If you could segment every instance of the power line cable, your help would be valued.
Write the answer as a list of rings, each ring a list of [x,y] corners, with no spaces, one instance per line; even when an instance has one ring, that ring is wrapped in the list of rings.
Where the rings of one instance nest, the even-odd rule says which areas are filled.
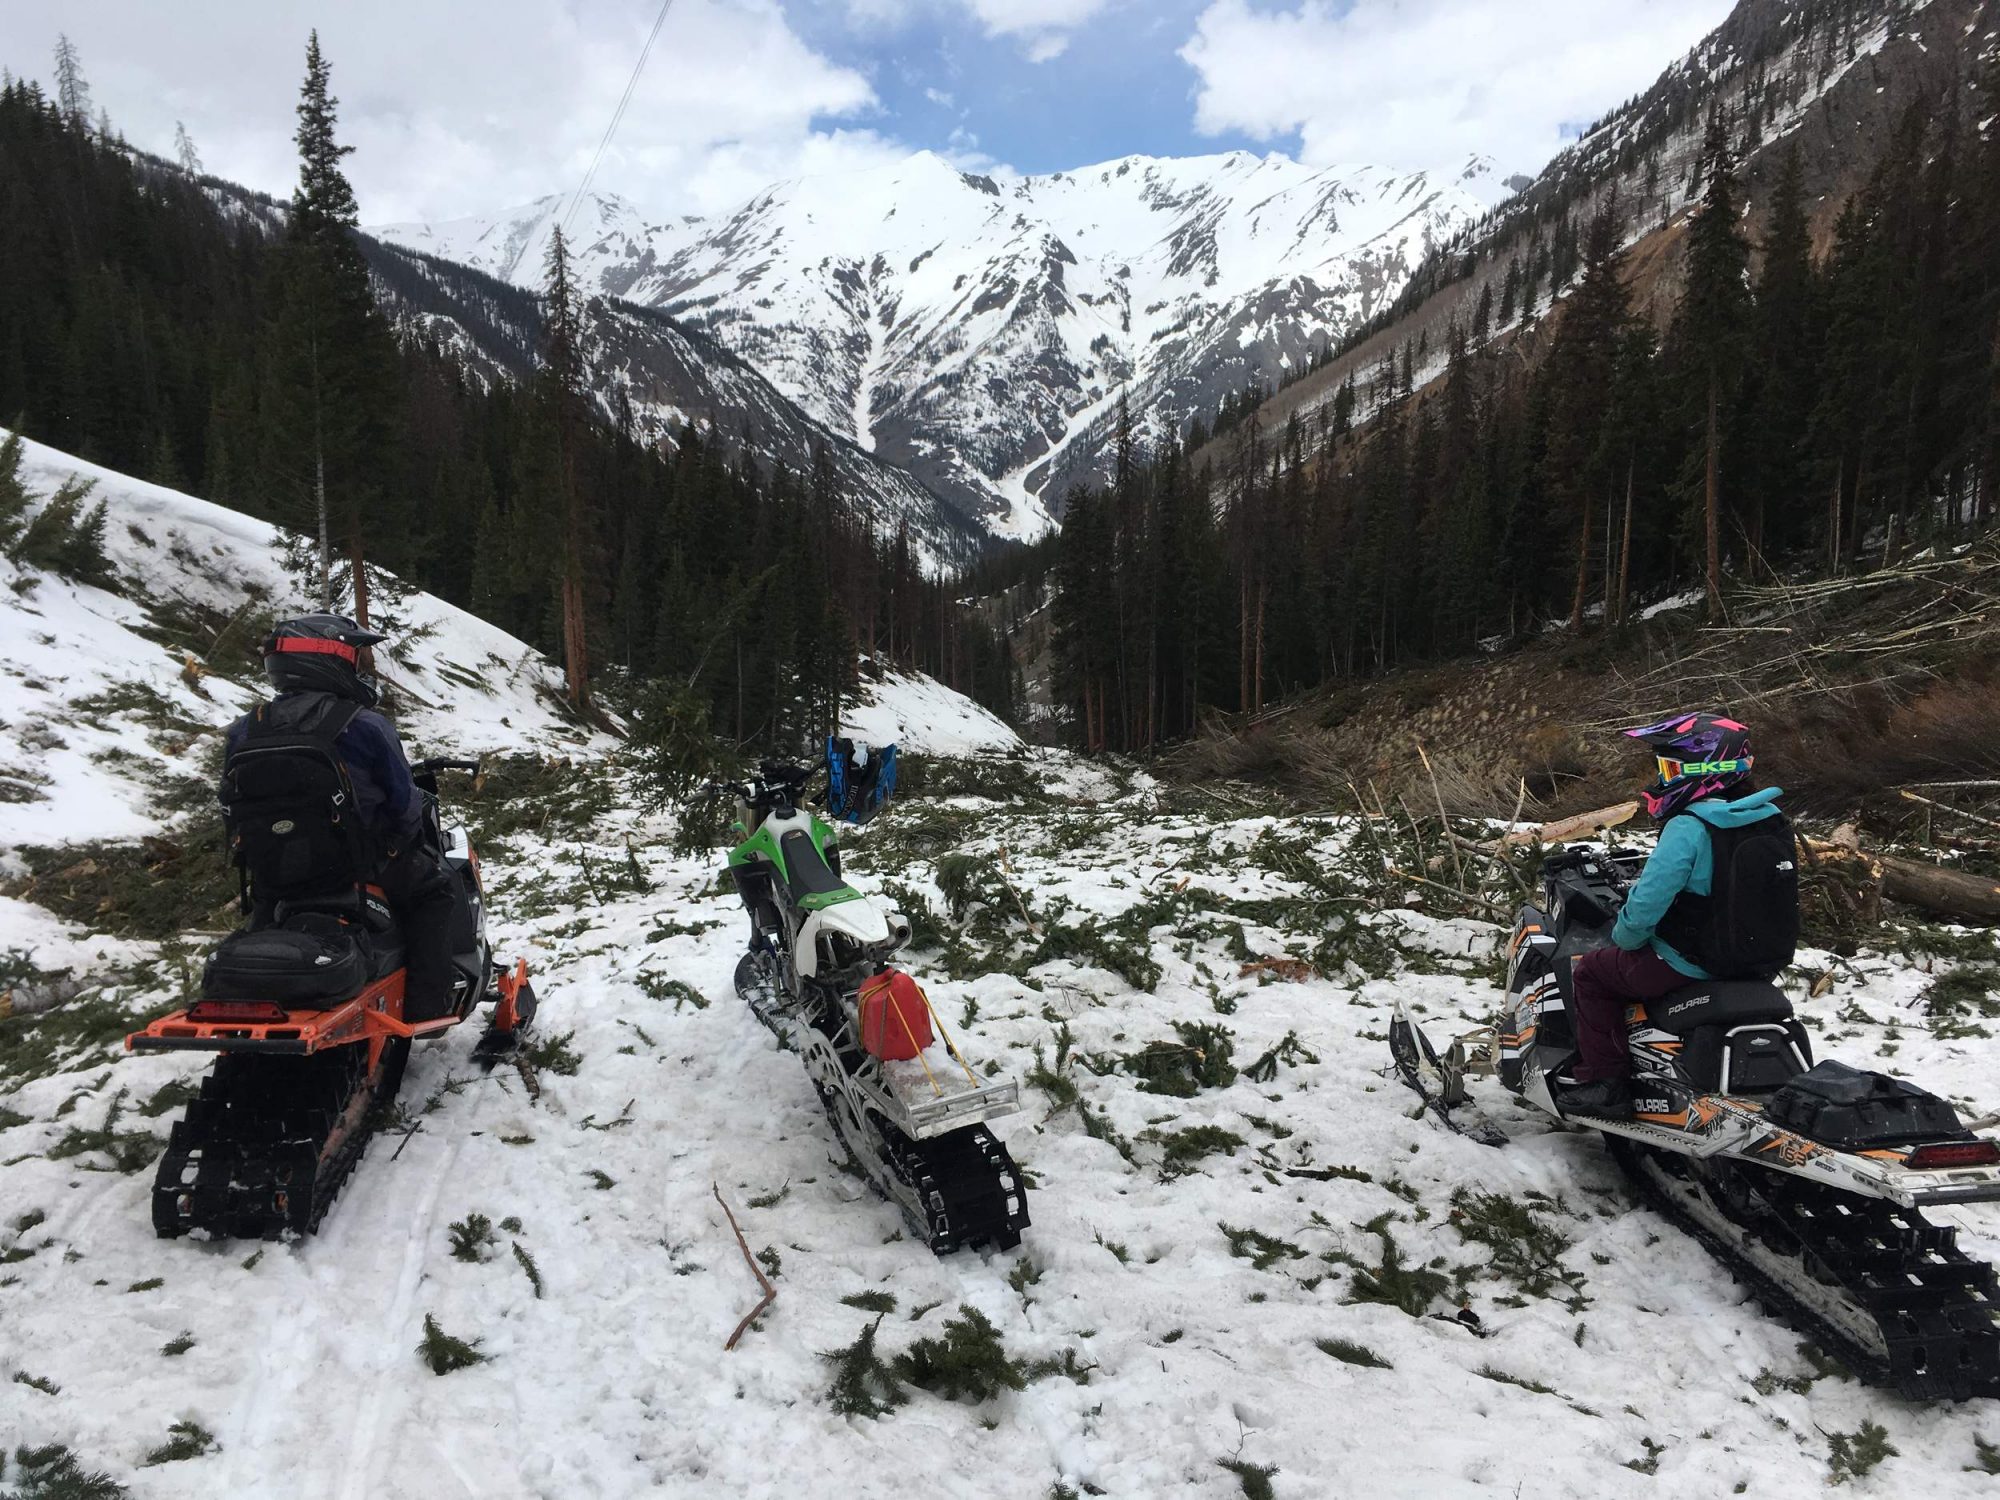
[[[587,192],[601,161],[627,110],[650,54],[675,0],[664,0],[640,53],[631,76],[590,164],[576,190],[562,220],[562,226],[566,233],[583,196]]]

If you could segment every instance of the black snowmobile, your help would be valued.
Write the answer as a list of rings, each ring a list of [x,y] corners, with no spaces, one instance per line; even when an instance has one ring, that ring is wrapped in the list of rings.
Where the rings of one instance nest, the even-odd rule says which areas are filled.
[[[734,975],[737,992],[762,1022],[801,1056],[826,1113],[849,1156],[904,1214],[914,1232],[939,1256],[969,1245],[1012,1249],[1029,1223],[1025,1187],[1008,1151],[984,1123],[1019,1111],[1019,1083],[984,1077],[972,1068],[915,981],[888,962],[911,939],[910,923],[842,880],[834,827],[802,805],[814,769],[767,761],[750,781],[709,788],[736,801],[735,845],[727,863],[750,918],[749,945]],[[829,747],[830,809],[852,822],[866,821],[886,794],[877,771],[857,772],[853,747],[834,741]]]
[[[405,1009],[403,948],[396,921],[381,889],[367,883],[368,854],[353,829],[351,785],[338,761],[289,746],[261,760],[247,756],[227,817],[245,876],[246,926],[223,941],[205,966],[201,1000],[125,1039],[135,1051],[213,1051],[221,1054],[171,1135],[155,1176],[151,1217],[161,1238],[198,1231],[212,1238],[273,1238],[314,1232],[364,1150],[383,1106],[395,1099],[413,1040],[438,1036],[466,1020],[483,999],[494,1002],[494,1015],[477,1050],[488,1062],[509,1050],[538,1007],[525,962],[496,964],[487,938],[479,862],[464,831],[440,823],[437,773],[479,770],[476,762],[434,759],[411,768],[426,801],[425,836],[447,866],[453,893],[453,997],[443,1013],[418,1015]]]
[[[1957,1248],[1954,1229],[1925,1221],[1921,1207],[2000,1200],[2000,1144],[1967,1131],[1949,1103],[1904,1081],[1828,1061],[1813,1065],[1809,1040],[1783,991],[1763,981],[1696,981],[1655,1003],[1627,1008],[1635,1115],[1630,1120],[1564,1114],[1559,1086],[1579,1056],[1571,1012],[1571,962],[1606,943],[1626,891],[1645,860],[1639,851],[1576,846],[1544,862],[1542,901],[1521,908],[1510,939],[1507,993],[1495,1024],[1454,1041],[1441,1057],[1399,1004],[1389,1039],[1399,1073],[1450,1127],[1497,1145],[1505,1136],[1470,1103],[1466,1078],[1492,1074],[1519,1100],[1562,1122],[1598,1131],[1644,1200],[1690,1232],[1776,1311],[1865,1379],[1919,1401],[2000,1395],[2000,1288],[1993,1269]]]

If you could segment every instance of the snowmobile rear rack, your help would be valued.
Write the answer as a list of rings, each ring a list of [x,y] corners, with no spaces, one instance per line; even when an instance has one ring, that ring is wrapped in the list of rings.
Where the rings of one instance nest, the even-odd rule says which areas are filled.
[[[195,1019],[199,1006],[152,1021],[144,1030],[126,1037],[127,1050],[142,1052],[193,1050],[306,1055],[363,1041],[374,1043],[395,1039],[413,1039],[441,1032],[459,1023],[459,1015],[447,1015],[430,1021],[406,1022],[387,1011],[401,996],[403,976],[400,971],[372,984],[350,1000],[328,1009],[286,1011],[283,1020]]]
[[[1011,1080],[995,1083],[975,1082],[954,1091],[937,1090],[913,1061],[882,1064],[883,1081],[903,1109],[902,1127],[914,1139],[926,1139],[965,1126],[1016,1114],[1019,1109],[1019,1082]]]

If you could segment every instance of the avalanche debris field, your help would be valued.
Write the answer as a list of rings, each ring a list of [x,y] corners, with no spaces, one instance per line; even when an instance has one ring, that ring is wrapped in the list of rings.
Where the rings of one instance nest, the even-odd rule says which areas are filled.
[[[8,1474],[29,1487],[70,1462],[146,1495],[765,1495],[835,1476],[839,1495],[1057,1496],[1431,1494],[1802,1494],[1841,1480],[1859,1493],[1992,1494],[2000,1419],[1988,1403],[1925,1411],[1855,1385],[1761,1313],[1696,1246],[1630,1201],[1597,1143],[1482,1096],[1515,1139],[1498,1151],[1443,1132],[1384,1069],[1391,997],[1409,996],[1439,1037],[1476,1022],[1496,996],[1498,927],[1386,903],[1370,830],[1345,819],[1280,820],[1113,768],[1020,753],[921,766],[917,789],[846,846],[855,883],[903,905],[920,933],[912,965],[975,1065],[1021,1077],[1027,1109],[997,1127],[1030,1179],[1033,1223],[1018,1251],[934,1260],[842,1160],[803,1072],[732,994],[744,918],[719,885],[720,851],[675,853],[671,817],[641,811],[616,760],[506,761],[471,807],[503,953],[525,955],[541,976],[543,1020],[528,1069],[478,1070],[466,1028],[414,1054],[400,1101],[315,1240],[266,1244],[155,1241],[146,1211],[152,1161],[201,1059],[123,1056],[117,1035],[185,994],[202,937],[119,941],[126,982],[0,1029],[0,1426],[13,1446],[69,1450]],[[1935,933],[1924,952],[1803,955],[1796,995],[1824,1051],[1906,1070],[1981,1114],[1993,1107],[1991,942]],[[86,958],[82,927],[14,901],[4,911],[16,970]],[[718,1184],[779,1294],[733,1353],[722,1343],[759,1294],[712,1189]],[[2000,1255],[1993,1213],[1952,1211],[1975,1254]]]

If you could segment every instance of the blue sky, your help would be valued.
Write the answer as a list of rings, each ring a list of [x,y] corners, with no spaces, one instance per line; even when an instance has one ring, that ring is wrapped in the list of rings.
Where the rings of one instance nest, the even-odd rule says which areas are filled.
[[[866,170],[928,147],[981,170],[1046,172],[1128,155],[1281,150],[1311,163],[1454,169],[1478,151],[1505,173],[1536,171],[1575,127],[1644,87],[1726,14],[1731,0],[677,0],[595,183],[655,214],[725,213],[778,178]],[[307,31],[317,26],[332,67],[351,173],[369,223],[482,215],[574,188],[589,166],[660,0],[134,0],[7,0],[0,4],[0,66],[46,80],[58,31],[78,45],[97,100],[133,143],[166,152],[184,123],[209,170],[278,194],[296,175],[292,118]]]
[[[1055,171],[1131,154],[1182,155],[1273,146],[1237,129],[1204,136],[1194,126],[1197,73],[1177,56],[1208,0],[1158,0],[1151,5],[1109,7],[1068,32],[1062,53],[1045,61],[1032,61],[1026,46],[1005,37],[990,37],[972,12],[957,6],[912,7],[900,17],[852,13],[841,5],[795,4],[789,10],[801,32],[826,54],[869,77],[897,134],[923,146],[983,152],[1027,174]]]

